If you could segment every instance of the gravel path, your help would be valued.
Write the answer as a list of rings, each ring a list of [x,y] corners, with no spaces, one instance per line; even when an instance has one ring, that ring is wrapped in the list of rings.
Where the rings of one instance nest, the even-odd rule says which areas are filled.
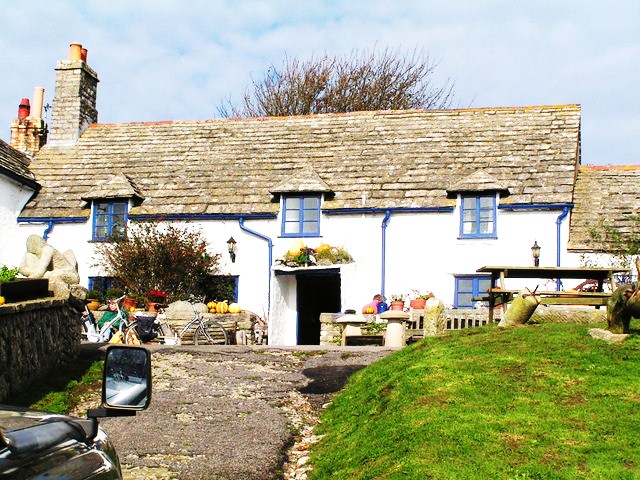
[[[248,346],[176,347],[153,347],[153,394],[151,407],[135,417],[111,418],[102,420],[101,425],[109,434],[117,446],[126,479],[237,479],[257,479],[304,478],[306,459],[305,452],[314,441],[312,428],[319,411],[345,383],[350,374],[394,351],[377,347],[314,347],[304,346],[285,348]]]

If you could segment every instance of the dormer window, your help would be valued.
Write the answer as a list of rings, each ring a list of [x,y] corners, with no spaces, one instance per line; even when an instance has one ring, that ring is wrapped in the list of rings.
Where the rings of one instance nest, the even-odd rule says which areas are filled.
[[[283,197],[282,236],[289,237],[312,236],[320,236],[320,211],[321,199],[319,195],[292,195]]]
[[[96,201],[93,205],[93,231],[92,240],[97,241],[108,241],[115,237],[124,235],[127,222],[128,205],[128,201],[119,200],[117,201]]]
[[[122,174],[110,176],[93,187],[80,198],[86,202],[90,202],[93,206],[92,214],[93,219],[92,236],[92,241],[109,241],[116,237],[120,237],[125,234],[128,218],[128,213],[130,201],[134,207],[145,199],[129,176]]]
[[[495,238],[497,234],[496,225],[496,195],[461,195],[461,225],[460,238]]]

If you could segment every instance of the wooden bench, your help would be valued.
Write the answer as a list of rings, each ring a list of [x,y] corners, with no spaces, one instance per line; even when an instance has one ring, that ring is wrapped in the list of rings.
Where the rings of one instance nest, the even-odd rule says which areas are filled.
[[[544,305],[566,305],[589,306],[594,306],[598,308],[602,306],[607,306],[608,301],[611,297],[611,293],[605,292],[589,292],[567,291],[536,291],[535,295],[540,299],[540,303]],[[507,304],[517,297],[521,290],[497,288],[498,287],[489,289],[486,296],[477,297],[472,300],[477,301],[489,301],[489,315],[490,321],[493,321],[493,308],[502,305]]]

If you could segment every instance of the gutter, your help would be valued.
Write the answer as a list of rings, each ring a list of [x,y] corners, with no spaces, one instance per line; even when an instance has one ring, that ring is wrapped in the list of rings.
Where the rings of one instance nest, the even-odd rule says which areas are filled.
[[[30,218],[18,218],[17,221],[19,223],[33,224],[40,223],[46,223],[47,226],[43,234],[43,239],[47,240],[49,235],[53,229],[55,224],[76,223],[86,223],[89,219],[85,217],[68,217],[64,218],[58,217],[32,217]]]
[[[150,221],[155,220],[159,221],[166,220],[180,220],[184,221],[195,220],[229,220],[252,219],[273,219],[277,218],[277,214],[269,213],[256,213],[252,214],[129,214],[128,217],[130,220],[141,221]]]
[[[497,209],[509,211],[530,210],[544,211],[555,210],[562,210],[575,207],[573,203],[557,203],[553,204],[513,204],[499,205]]]
[[[264,240],[267,241],[269,251],[268,258],[268,290],[267,315],[271,314],[270,313],[271,289],[271,269],[273,261],[273,242],[271,238],[254,230],[250,229],[244,225],[245,217],[241,215],[238,219],[239,225],[241,230]],[[251,218],[255,218],[253,215]]]
[[[386,215],[387,212],[398,213],[427,213],[450,212],[454,212],[454,207],[445,206],[447,207],[404,207],[382,208],[346,208],[340,209],[322,210],[322,213],[328,215],[352,214],[375,213],[383,213]]]

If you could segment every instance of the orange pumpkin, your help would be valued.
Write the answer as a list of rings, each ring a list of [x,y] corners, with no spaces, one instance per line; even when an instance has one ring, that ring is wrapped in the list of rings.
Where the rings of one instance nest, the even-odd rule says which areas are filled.
[[[241,311],[241,309],[238,303],[231,303],[229,306],[229,310],[228,308],[229,313],[240,313]]]
[[[375,310],[372,306],[368,306],[364,308],[363,311],[364,314],[375,314]]]

